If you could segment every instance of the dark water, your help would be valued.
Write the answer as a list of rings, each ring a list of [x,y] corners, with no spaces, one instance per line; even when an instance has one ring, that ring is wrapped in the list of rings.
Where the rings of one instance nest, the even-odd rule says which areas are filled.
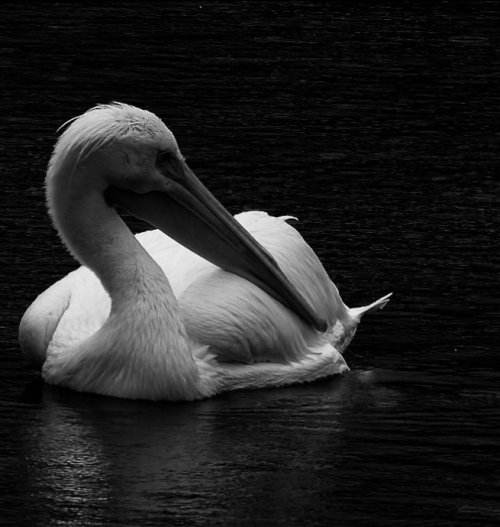
[[[500,386],[498,280],[500,265],[498,238],[500,108],[499,9],[497,2],[475,1],[468,5],[446,2],[286,2],[211,2],[94,4],[68,3],[37,8],[17,3],[1,3],[0,135],[1,220],[0,523],[14,525],[497,525],[500,518]],[[191,166],[231,211],[254,209],[300,216],[299,229],[321,257],[349,305],[357,305],[394,290],[394,298],[384,312],[365,320],[346,357],[353,371],[344,377],[286,389],[233,393],[195,404],[160,404],[120,401],[43,387],[37,374],[26,369],[17,344],[17,323],[34,296],[75,266],[50,227],[43,201],[43,173],[59,124],[99,102],[119,100],[154,110],[172,128]]]

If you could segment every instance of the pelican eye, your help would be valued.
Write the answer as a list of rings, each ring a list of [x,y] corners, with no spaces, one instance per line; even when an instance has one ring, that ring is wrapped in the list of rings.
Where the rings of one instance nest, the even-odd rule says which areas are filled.
[[[179,181],[183,179],[183,164],[182,160],[176,154],[169,150],[158,151],[156,162],[158,168],[162,174],[166,177],[176,181]]]
[[[157,157],[158,160],[167,159],[171,157],[172,157],[173,154],[171,150],[170,149],[167,149],[163,150],[158,150]]]
[[[174,156],[170,150],[161,150],[157,152],[156,162],[159,167],[161,167],[170,164],[171,164],[172,160]]]

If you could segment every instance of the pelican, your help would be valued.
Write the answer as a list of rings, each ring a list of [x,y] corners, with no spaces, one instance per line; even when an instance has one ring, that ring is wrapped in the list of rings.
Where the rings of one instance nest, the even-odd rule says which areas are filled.
[[[272,217],[263,212],[246,212],[232,217],[190,170],[171,131],[156,114],[126,104],[114,103],[95,107],[66,123],[54,149],[46,174],[46,196],[49,213],[63,243],[81,266],[40,294],[24,314],[19,327],[20,346],[30,364],[40,369],[45,382],[79,391],[132,399],[161,400],[199,400],[228,390],[275,387],[311,381],[349,370],[343,355],[363,314],[382,308],[389,300],[390,293],[367,306],[349,309],[312,249],[289,223],[290,217]],[[134,236],[116,211],[117,206],[157,228]]]

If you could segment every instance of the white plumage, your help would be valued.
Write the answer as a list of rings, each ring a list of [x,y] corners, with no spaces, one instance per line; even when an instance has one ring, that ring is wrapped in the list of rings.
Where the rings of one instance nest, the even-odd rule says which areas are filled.
[[[156,400],[191,400],[211,396],[226,390],[279,386],[309,381],[348,370],[342,354],[352,338],[363,313],[385,306],[390,294],[364,308],[348,309],[315,254],[295,229],[286,222],[291,217],[275,218],[263,212],[247,212],[234,217],[273,258],[288,280],[283,279],[306,308],[326,322],[327,330],[321,333],[304,320],[300,304],[296,315],[294,301],[282,300],[281,279],[263,278],[275,298],[247,279],[214,265],[157,229],[133,236],[104,197],[114,187],[118,203],[125,195],[125,203],[163,193],[172,195],[195,220],[203,216],[199,229],[189,226],[185,216],[176,216],[174,203],[168,224],[178,222],[180,231],[191,229],[192,247],[212,259],[238,273],[243,253],[257,269],[263,259],[268,267],[267,256],[238,245],[249,241],[227,219],[227,214],[212,204],[214,228],[209,224],[212,220],[196,190],[186,178],[194,177],[187,169],[172,134],[155,115],[127,105],[115,104],[96,107],[74,121],[58,140],[47,174],[47,198],[54,224],[71,252],[84,264],[41,294],[25,313],[20,326],[20,344],[30,363],[41,367],[45,382],[105,395]],[[230,227],[218,226],[218,214]],[[189,189],[189,195],[177,188],[178,183]]]

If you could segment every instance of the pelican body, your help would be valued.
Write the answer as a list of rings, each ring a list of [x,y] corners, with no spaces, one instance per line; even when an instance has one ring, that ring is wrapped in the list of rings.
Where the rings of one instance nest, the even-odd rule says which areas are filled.
[[[291,217],[272,217],[263,212],[248,212],[232,217],[189,169],[171,132],[155,114],[132,106],[115,103],[96,107],[68,122],[54,149],[46,175],[46,194],[49,213],[64,244],[82,266],[48,288],[29,306],[20,323],[20,345],[30,365],[41,369],[45,382],[81,391],[123,398],[157,400],[197,400],[235,389],[275,387],[310,381],[349,370],[343,355],[363,314],[384,307],[390,294],[365,307],[348,309],[316,255],[289,222]],[[117,205],[157,228],[134,236],[116,211]]]

